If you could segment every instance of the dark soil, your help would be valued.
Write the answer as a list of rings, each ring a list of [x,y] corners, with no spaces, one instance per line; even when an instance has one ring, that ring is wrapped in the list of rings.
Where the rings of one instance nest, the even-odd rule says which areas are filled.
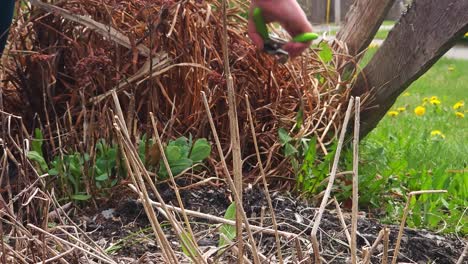
[[[112,252],[118,257],[125,257],[129,263],[144,256],[148,261],[148,252],[158,252],[158,248],[155,242],[149,222],[145,215],[143,207],[139,202],[135,194],[124,188],[117,190],[103,208],[96,211],[83,212],[79,219],[94,240],[104,248],[109,248],[110,245],[116,245]],[[462,253],[465,241],[453,236],[438,234],[422,230],[415,230],[406,228],[402,239],[401,248],[398,260],[405,263],[455,263]],[[304,255],[308,254],[313,257],[311,246],[309,240],[311,228],[317,208],[312,207],[305,202],[297,199],[288,194],[272,193],[271,196],[280,230],[301,234],[301,244]],[[349,263],[349,250],[346,237],[335,210],[325,211],[321,222],[319,239],[321,247],[321,256],[329,263]],[[226,189],[206,186],[193,189],[180,191],[185,208],[221,217],[231,202],[229,193]],[[244,194],[244,208],[249,218],[251,224],[267,226],[271,226],[271,219],[263,190],[255,188],[246,190]],[[192,219],[193,227],[200,247],[207,250],[217,246],[219,234],[213,223],[209,223],[203,219]],[[379,233],[385,227],[376,220],[361,216],[358,222],[358,249],[372,245]],[[268,263],[275,263],[275,248],[274,237],[269,235],[255,234],[260,242],[260,251],[269,258]],[[166,186],[161,188],[161,194],[167,203],[177,206],[177,202],[174,192]],[[398,226],[387,226],[391,229],[389,242],[390,246],[389,261],[393,253],[398,232]],[[286,254],[294,255],[295,248],[294,241],[282,241],[285,256]],[[372,263],[381,263],[383,247],[381,243],[373,253]],[[167,223],[162,215],[158,215],[158,219],[166,228],[169,236],[173,236]],[[343,212],[346,223],[350,230],[350,213]],[[333,205],[329,205],[329,209],[334,209]]]

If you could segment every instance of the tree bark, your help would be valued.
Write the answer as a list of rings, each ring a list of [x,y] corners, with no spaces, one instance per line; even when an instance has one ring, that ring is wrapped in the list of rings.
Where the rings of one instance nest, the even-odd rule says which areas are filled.
[[[344,25],[337,34],[337,39],[347,44],[350,55],[354,56],[362,52],[371,42],[383,21],[386,15],[393,4],[395,0],[356,0],[349,11]]]
[[[358,96],[362,95],[372,89],[368,103],[371,107],[361,113],[361,137],[367,135],[378,123],[394,103],[397,98],[409,85],[423,74],[446,52],[454,45],[455,41],[468,31],[468,0],[414,0],[412,5],[395,26],[383,44],[359,76],[351,94]],[[352,35],[351,30],[347,35]]]

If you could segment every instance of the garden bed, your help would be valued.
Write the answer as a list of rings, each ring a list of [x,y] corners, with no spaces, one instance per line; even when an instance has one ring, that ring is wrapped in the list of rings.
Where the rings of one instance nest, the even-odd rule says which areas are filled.
[[[76,220],[86,225],[91,237],[103,247],[108,249],[116,259],[137,260],[149,259],[157,257],[159,250],[155,243],[142,205],[135,194],[126,187],[122,187],[109,202],[98,209],[80,213]],[[398,261],[406,263],[455,263],[462,253],[464,245],[463,238],[420,230],[405,228]],[[304,257],[313,256],[308,239],[317,209],[291,195],[276,192],[271,195],[279,228],[279,230],[298,234],[300,239]],[[328,263],[345,263],[349,261],[350,255],[347,240],[335,207],[331,204],[322,221],[320,233],[322,256]],[[198,211],[209,214],[222,217],[230,202],[228,198],[229,191],[223,188],[216,188],[212,186],[205,186],[194,189],[183,190],[181,193],[186,209]],[[271,228],[271,219],[263,190],[255,188],[246,190],[244,197],[244,207],[250,219],[250,224],[261,225]],[[216,227],[218,223],[200,218],[191,218],[198,241],[199,246],[206,252],[218,246],[219,231]],[[371,217],[366,216],[366,212],[361,212],[358,224],[358,249],[372,245],[384,226]],[[276,262],[274,235],[256,234],[261,251],[268,259],[267,264]],[[294,240],[288,242],[283,238],[284,257],[292,260],[297,257],[293,249],[296,245]],[[392,256],[399,227],[390,225],[389,246],[389,255]],[[383,244],[381,242],[376,248],[371,259],[372,263],[382,263]],[[161,192],[168,204],[178,205],[173,192],[167,190]],[[346,210],[343,214],[346,222],[350,228],[350,215]],[[168,235],[173,236],[172,232],[167,228]],[[164,217],[159,215],[160,220],[164,222]],[[180,246],[175,244],[175,249]]]

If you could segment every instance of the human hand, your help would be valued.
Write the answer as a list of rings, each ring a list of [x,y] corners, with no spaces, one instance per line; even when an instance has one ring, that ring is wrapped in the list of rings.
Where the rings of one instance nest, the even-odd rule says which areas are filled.
[[[306,32],[312,32],[312,27],[307,18],[304,12],[297,2],[296,0],[252,0],[250,7],[248,25],[248,35],[259,49],[262,49],[264,44],[262,38],[257,30],[254,22],[252,18],[252,11],[258,6],[261,10],[266,23],[277,22],[293,37]],[[290,41],[281,48],[288,52],[290,57],[295,57],[300,55],[303,51],[309,47],[310,42],[294,42]]]

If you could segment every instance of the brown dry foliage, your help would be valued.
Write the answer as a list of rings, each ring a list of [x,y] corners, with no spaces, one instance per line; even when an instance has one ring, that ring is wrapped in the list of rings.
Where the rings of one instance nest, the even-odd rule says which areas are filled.
[[[112,101],[110,97],[95,102],[96,97],[127,81],[143,67],[148,57],[137,49],[138,44],[151,49],[151,57],[167,56],[168,60],[154,66],[154,70],[166,71],[153,78],[138,79],[119,90],[119,98],[134,138],[150,131],[148,112],[155,113],[160,130],[166,127],[163,136],[166,140],[177,136],[210,137],[210,131],[200,94],[203,90],[207,95],[225,151],[229,150],[229,125],[227,113],[226,91],[221,47],[222,17],[218,1],[185,1],[181,2],[144,0],[135,1],[89,0],[58,2],[56,5],[75,14],[89,17],[96,21],[115,28],[128,37],[133,48],[123,47],[83,26],[65,19],[59,14],[47,13],[34,8],[19,18],[13,31],[9,65],[5,65],[6,79],[15,89],[5,90],[6,111],[21,114],[28,122],[37,119],[49,138],[50,155],[54,155],[58,148],[55,138],[60,132],[62,146],[77,146],[84,141],[84,151],[89,151],[98,137],[112,139]],[[253,111],[257,135],[268,176],[292,177],[292,170],[281,154],[281,146],[277,142],[277,132],[280,127],[293,128],[298,110],[304,109],[304,125],[296,135],[318,136],[322,150],[333,141],[342,121],[351,83],[341,80],[340,73],[346,64],[353,59],[343,54],[335,54],[331,63],[325,64],[319,58],[315,50],[284,65],[278,64],[275,59],[256,50],[246,36],[246,20],[239,15],[244,4],[237,2],[228,10],[229,60],[237,94],[237,105],[244,163],[247,170],[245,177],[257,175],[255,153],[249,133],[244,95],[248,93]],[[213,168],[218,166],[215,155],[210,162]]]

